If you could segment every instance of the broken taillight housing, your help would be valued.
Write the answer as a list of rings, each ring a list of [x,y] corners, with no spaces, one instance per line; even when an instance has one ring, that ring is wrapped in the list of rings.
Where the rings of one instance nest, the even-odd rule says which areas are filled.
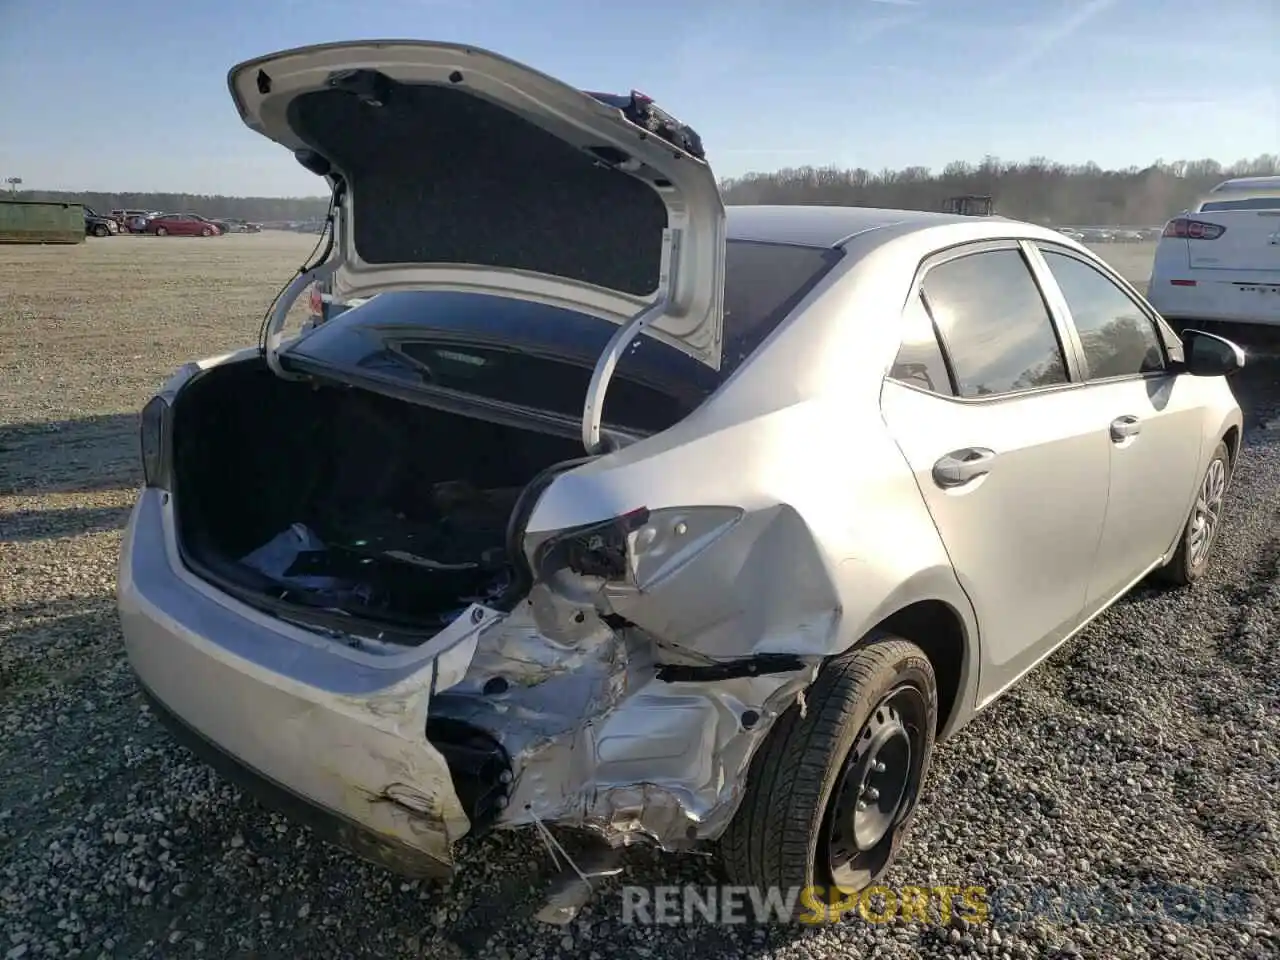
[[[642,590],[654,586],[700,554],[742,518],[742,508],[723,506],[698,506],[655,509],[639,508],[607,521],[563,530],[544,541],[536,550],[534,568],[542,578],[576,595],[585,587],[628,587]]]
[[[168,491],[171,478],[171,406],[163,396],[154,396],[142,409],[140,417],[140,439],[142,464],[145,486]]]

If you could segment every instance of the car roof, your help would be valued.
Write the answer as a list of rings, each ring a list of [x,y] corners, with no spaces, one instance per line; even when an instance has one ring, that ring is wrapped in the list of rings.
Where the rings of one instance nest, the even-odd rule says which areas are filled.
[[[873,234],[865,241],[874,247],[908,236],[938,231],[952,242],[987,240],[1013,237],[1038,240],[1071,239],[1048,227],[996,215],[974,216],[914,210],[816,205],[746,205],[726,207],[727,239],[830,248],[843,247],[855,238]]]
[[[1242,191],[1267,191],[1280,190],[1280,176],[1259,176],[1230,179],[1218,184],[1208,192],[1212,193]]]
[[[970,223],[976,220],[1001,220],[996,217],[978,218],[955,214],[866,207],[815,205],[744,205],[726,207],[727,234],[730,240],[751,240],[822,247],[837,247],[858,234],[888,226],[927,228],[952,223]]]

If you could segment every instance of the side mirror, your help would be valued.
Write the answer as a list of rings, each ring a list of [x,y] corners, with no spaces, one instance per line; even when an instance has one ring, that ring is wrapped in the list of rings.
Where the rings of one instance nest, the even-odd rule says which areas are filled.
[[[1225,376],[1244,368],[1246,361],[1246,356],[1242,348],[1225,338],[1199,330],[1185,330],[1182,335],[1184,350],[1184,371],[1194,376]]]

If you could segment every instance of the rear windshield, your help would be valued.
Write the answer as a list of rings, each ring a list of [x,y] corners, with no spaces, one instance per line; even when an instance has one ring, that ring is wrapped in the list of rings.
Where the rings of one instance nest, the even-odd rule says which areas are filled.
[[[1207,201],[1201,205],[1200,212],[1223,211],[1280,210],[1280,197],[1255,197],[1235,200]]]
[[[382,294],[322,325],[286,354],[340,370],[362,371],[411,383],[429,383],[489,399],[529,406],[573,417],[579,417],[594,364],[616,328],[613,324],[577,311],[488,295],[429,291]],[[730,241],[727,248],[723,361],[718,372],[656,340],[642,336],[624,353],[607,396],[603,419],[607,423],[644,432],[662,431],[692,411],[750,356],[836,263],[842,252],[826,248],[747,241]]]

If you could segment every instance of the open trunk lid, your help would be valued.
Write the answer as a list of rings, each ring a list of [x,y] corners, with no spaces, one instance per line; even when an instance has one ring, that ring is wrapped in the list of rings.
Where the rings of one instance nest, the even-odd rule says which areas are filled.
[[[585,93],[521,64],[475,47],[444,43],[394,40],[334,43],[280,52],[239,64],[228,74],[231,92],[245,125],[292,150],[303,165],[341,185],[332,294],[340,302],[393,290],[430,289],[487,293],[577,308],[621,325],[645,315],[644,331],[716,369],[720,366],[725,245],[724,207],[712,170],[702,157],[697,135],[636,94],[620,97]]]

